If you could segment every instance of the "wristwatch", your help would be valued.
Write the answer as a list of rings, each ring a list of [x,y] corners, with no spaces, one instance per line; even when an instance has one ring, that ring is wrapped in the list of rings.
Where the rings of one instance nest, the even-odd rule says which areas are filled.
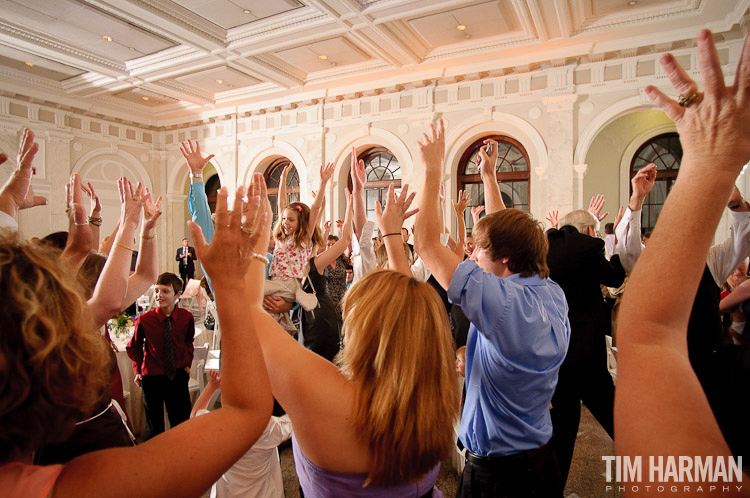
[[[189,174],[190,179],[191,178],[201,178],[203,177],[202,173],[195,174],[191,172]]]

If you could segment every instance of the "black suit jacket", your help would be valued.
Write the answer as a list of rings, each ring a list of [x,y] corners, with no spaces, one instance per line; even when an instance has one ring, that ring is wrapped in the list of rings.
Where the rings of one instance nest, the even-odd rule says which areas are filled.
[[[186,265],[182,257],[183,249],[182,245],[177,251],[176,255],[176,259],[180,264],[180,273],[194,273],[194,262],[197,258],[194,247],[188,246],[188,253],[187,263]]]
[[[568,356],[586,356],[595,351],[604,351],[604,342],[602,336],[610,332],[611,325],[609,308],[602,295],[600,284],[612,287],[619,287],[625,279],[625,271],[620,262],[619,256],[615,255],[608,261],[605,256],[604,241],[581,233],[571,226],[564,226],[558,230],[552,229],[548,230],[549,251],[547,261],[550,271],[550,278],[560,285],[565,294],[569,307],[569,316],[571,327],[571,338]]]

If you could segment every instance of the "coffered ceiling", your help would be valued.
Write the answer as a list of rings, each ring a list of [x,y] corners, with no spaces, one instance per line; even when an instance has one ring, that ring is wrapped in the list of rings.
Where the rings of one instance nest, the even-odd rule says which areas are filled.
[[[737,33],[750,5],[748,0],[241,0],[0,0],[0,93],[44,100],[122,118],[156,123],[164,119],[186,118],[210,109],[256,102],[303,99],[312,90],[368,91],[380,85],[400,85],[473,71],[502,72],[525,70],[552,61],[557,64],[605,56],[617,58],[619,50],[637,51],[649,46],[668,51],[672,44],[692,39],[698,29],[707,27],[719,33]]]

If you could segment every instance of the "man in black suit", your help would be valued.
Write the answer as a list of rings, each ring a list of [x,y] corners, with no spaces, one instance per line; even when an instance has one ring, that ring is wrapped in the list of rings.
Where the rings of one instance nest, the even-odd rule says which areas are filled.
[[[179,263],[179,274],[183,281],[183,285],[182,292],[184,292],[187,282],[194,277],[195,270],[194,261],[197,259],[194,247],[189,246],[188,239],[184,238],[182,241],[182,246],[177,250],[176,259]]]
[[[600,286],[619,287],[625,278],[625,271],[617,255],[612,256],[611,260],[606,260],[604,240],[596,237],[599,221],[590,211],[578,210],[565,215],[559,222],[560,229],[552,228],[547,233],[549,248],[547,261],[550,271],[550,278],[562,288],[568,302],[571,337],[567,355],[560,369],[558,381],[552,400],[551,412],[553,431],[551,442],[559,463],[564,488],[571,462],[580,420],[580,406],[582,401],[612,438],[613,434],[614,385],[607,367],[607,354],[604,334],[610,334],[610,310],[603,297]]]

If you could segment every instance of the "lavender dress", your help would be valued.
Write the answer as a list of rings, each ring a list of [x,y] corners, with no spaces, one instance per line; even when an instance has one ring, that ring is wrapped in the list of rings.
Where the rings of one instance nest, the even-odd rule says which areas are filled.
[[[419,483],[409,483],[386,487],[362,487],[368,474],[360,473],[345,473],[330,471],[317,466],[307,459],[297,444],[296,438],[292,434],[292,443],[296,469],[300,485],[307,498],[338,498],[342,497],[357,498],[383,497],[388,498],[443,498],[444,494],[434,486],[440,467],[439,463],[423,477]]]

